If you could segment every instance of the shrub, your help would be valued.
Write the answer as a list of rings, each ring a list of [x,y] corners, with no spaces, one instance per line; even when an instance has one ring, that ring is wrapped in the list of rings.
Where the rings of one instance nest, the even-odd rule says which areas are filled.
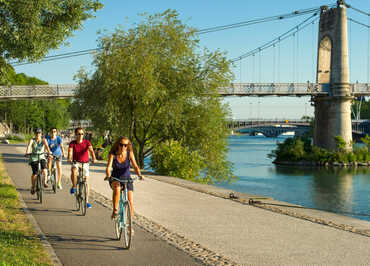
[[[201,178],[201,170],[205,168],[205,164],[198,151],[191,151],[186,147],[182,146],[180,142],[172,140],[158,145],[153,149],[150,166],[154,169],[156,173],[163,175],[175,176],[180,178],[197,182],[205,183],[209,182],[208,178]]]

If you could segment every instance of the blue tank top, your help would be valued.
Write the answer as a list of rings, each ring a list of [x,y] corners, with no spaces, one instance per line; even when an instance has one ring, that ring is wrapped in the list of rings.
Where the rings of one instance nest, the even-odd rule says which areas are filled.
[[[111,175],[114,177],[118,178],[125,177],[130,177],[130,153],[128,150],[127,153],[126,159],[124,162],[120,163],[118,161],[116,156],[115,155],[112,163],[112,166],[113,170]]]
[[[53,140],[52,141],[51,136],[48,136],[47,139],[49,147],[53,155],[57,156],[61,156],[62,155],[61,148],[62,140],[60,136],[55,136],[57,137]]]

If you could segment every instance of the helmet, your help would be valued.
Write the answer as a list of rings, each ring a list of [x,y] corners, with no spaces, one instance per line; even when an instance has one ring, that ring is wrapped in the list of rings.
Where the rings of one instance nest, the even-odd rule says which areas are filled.
[[[38,133],[42,133],[42,129],[40,128],[36,128],[35,130],[34,128],[34,133],[37,134]]]

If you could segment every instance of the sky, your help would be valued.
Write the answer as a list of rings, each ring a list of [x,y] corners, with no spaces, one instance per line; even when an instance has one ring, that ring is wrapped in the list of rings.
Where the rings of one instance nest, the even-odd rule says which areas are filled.
[[[126,30],[144,19],[137,14],[143,13],[154,14],[170,9],[177,10],[182,21],[188,25],[200,29],[247,21],[253,19],[291,13],[295,11],[336,3],[332,0],[307,0],[303,1],[291,0],[261,0],[257,1],[247,0],[201,0],[189,0],[185,1],[175,0],[146,0],[142,1],[102,0],[104,8],[96,13],[94,18],[83,23],[83,29],[75,32],[73,37],[67,39],[68,44],[48,53],[54,55],[95,48],[97,47],[98,31],[106,30],[111,33],[121,24]],[[318,22],[310,25],[296,35],[281,42],[279,48],[276,46],[236,63],[233,68],[235,78],[234,82],[314,82],[315,78]],[[200,46],[213,50],[218,49],[227,53],[227,58],[232,59],[250,51],[275,38],[294,27],[311,15],[307,15],[286,19],[200,35]],[[234,119],[274,119],[296,119],[306,115],[313,116],[313,108],[308,97],[226,97],[223,102],[229,104]],[[30,76],[34,76],[53,84],[67,84],[76,83],[74,77],[81,67],[93,72],[92,55],[83,56],[14,67],[18,73],[24,73]],[[349,45],[350,82],[369,82],[370,73],[369,69],[370,31],[364,27],[353,23],[348,23]],[[347,9],[347,16],[370,26],[370,17],[356,12],[352,9]],[[370,0],[348,0],[347,3],[366,12],[370,13]]]

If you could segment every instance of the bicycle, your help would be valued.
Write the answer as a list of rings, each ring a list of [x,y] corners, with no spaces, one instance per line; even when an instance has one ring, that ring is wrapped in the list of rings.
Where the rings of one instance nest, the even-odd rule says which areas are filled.
[[[36,182],[36,186],[35,190],[37,195],[37,200],[39,200],[41,204],[42,203],[43,197],[43,189],[41,164],[40,156],[43,155],[48,155],[48,153],[43,152],[45,153],[29,153],[24,156],[28,157],[32,155],[37,155],[38,159],[37,161],[38,163],[38,169]]]
[[[58,158],[60,157],[52,155],[52,163],[51,168],[50,175],[49,175],[52,186],[52,187],[54,194],[56,193],[57,189],[56,171],[56,160],[60,159]]]
[[[76,209],[77,211],[81,210],[82,215],[85,216],[86,215],[87,203],[87,187],[86,180],[84,174],[84,164],[89,164],[87,163],[82,163],[78,163],[81,164],[81,167],[78,167],[78,172],[76,186],[76,191],[75,195],[76,199]],[[76,161],[73,161],[73,164],[76,164]]]
[[[111,177],[106,181],[113,180],[120,182],[121,186],[119,203],[118,210],[118,215],[114,220],[114,224],[117,240],[121,240],[123,232],[123,249],[129,249],[131,244],[132,236],[132,224],[131,209],[131,205],[128,199],[127,187],[127,183],[132,182],[138,178],[132,178],[129,180],[121,180],[114,177]]]

